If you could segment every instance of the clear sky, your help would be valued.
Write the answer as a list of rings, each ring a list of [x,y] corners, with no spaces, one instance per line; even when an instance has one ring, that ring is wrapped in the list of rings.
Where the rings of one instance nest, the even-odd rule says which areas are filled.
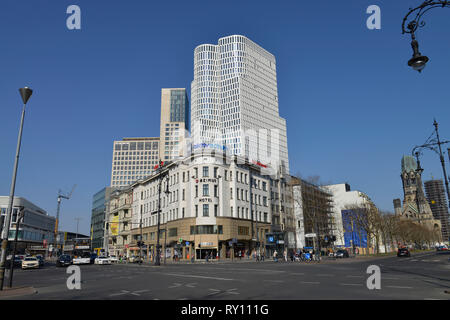
[[[401,33],[401,22],[409,7],[419,5],[423,0],[272,1],[260,0],[123,1],[87,0],[1,0],[0,8],[0,195],[9,195],[10,184],[21,111],[21,100],[17,89],[27,85],[34,90],[26,114],[16,192],[55,216],[58,189],[69,192],[73,184],[78,184],[71,200],[63,201],[61,213],[61,229],[75,231],[75,217],[81,217],[80,231],[89,234],[93,194],[109,184],[113,141],[126,137],[159,136],[160,88],[189,87],[193,77],[193,49],[201,43],[217,43],[218,38],[234,34],[245,35],[275,55],[277,64],[280,115],[287,119],[288,142],[291,173],[305,177],[319,175],[324,182],[350,183],[353,189],[365,191],[382,210],[393,210],[392,198],[403,197],[400,175],[400,159],[405,154],[410,154],[414,145],[422,144],[432,132],[433,116],[439,121],[442,139],[450,139],[449,81],[450,59],[449,25],[450,9],[435,9],[426,16],[427,25],[417,33],[421,52],[431,58],[422,75],[409,68],[406,63],[411,56],[410,37]],[[438,156],[430,150],[423,155],[424,180],[442,175]],[[66,26],[66,8],[73,3],[81,7],[81,30],[68,30]],[[381,30],[368,30],[366,8],[373,3],[381,7]]]

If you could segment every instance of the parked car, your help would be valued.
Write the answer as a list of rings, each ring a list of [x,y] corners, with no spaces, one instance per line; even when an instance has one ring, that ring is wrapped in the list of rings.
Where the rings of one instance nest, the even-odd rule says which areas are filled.
[[[38,268],[40,267],[39,260],[35,257],[26,257],[22,262],[22,269],[34,268]]]
[[[56,262],[56,266],[59,267],[63,267],[68,266],[72,264],[72,257],[69,255],[63,255],[59,256]]]
[[[93,263],[98,264],[111,264],[111,262],[109,258],[104,256],[100,257],[95,258],[95,262]]]
[[[119,262],[119,260],[117,256],[113,255],[112,255],[108,257],[111,263],[115,263]]]
[[[410,257],[410,250],[409,252],[408,248],[399,248],[397,253],[397,257],[399,257],[403,256]]]
[[[447,251],[448,249],[445,245],[441,245],[436,247],[436,251]]]
[[[349,254],[347,250],[344,250],[340,249],[342,250],[337,250],[335,254],[335,257],[338,258],[349,258]]]
[[[22,266],[22,262],[25,257],[26,256],[20,255],[16,255],[14,258],[14,267],[20,267]],[[8,268],[10,267],[12,255],[8,255],[6,259],[5,267]]]

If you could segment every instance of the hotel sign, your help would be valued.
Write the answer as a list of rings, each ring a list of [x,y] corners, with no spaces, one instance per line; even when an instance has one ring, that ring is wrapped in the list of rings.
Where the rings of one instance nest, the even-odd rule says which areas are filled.
[[[201,198],[200,197],[199,202],[212,202],[212,199],[210,198]]]
[[[217,181],[217,179],[215,178],[203,178],[201,179],[196,179],[196,183],[216,183]]]

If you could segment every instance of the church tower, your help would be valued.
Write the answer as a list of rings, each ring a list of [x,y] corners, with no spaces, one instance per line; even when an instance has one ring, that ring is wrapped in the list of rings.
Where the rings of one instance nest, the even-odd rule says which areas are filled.
[[[440,230],[440,221],[435,219],[434,218],[429,204],[424,194],[422,181],[421,177],[423,170],[418,164],[412,156],[403,156],[401,163],[401,177],[403,185],[404,197],[402,209],[396,208],[396,213],[400,215],[402,218],[406,218],[418,223],[426,225],[431,229]]]

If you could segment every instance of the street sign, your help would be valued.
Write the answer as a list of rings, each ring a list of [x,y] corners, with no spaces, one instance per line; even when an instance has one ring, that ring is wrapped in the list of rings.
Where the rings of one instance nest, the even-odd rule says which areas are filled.
[[[188,241],[185,242],[187,247],[188,246],[189,246],[190,243]]]
[[[284,240],[278,240],[277,243],[280,244],[284,244]]]
[[[179,239],[180,244],[183,240],[182,238],[179,238]]]
[[[317,236],[316,233],[308,233],[310,234],[305,234],[305,237],[316,237]]]

